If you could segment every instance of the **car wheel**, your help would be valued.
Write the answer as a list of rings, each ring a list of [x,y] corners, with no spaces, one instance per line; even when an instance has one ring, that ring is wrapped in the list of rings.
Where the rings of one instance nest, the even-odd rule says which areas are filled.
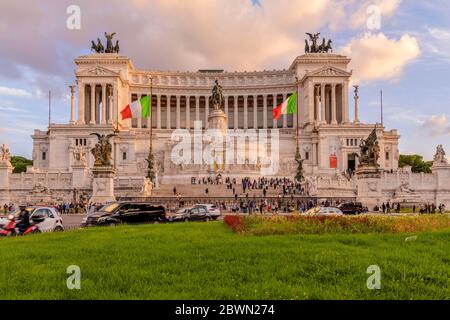
[[[209,222],[211,219],[208,217],[206,217],[205,220],[207,222]]]
[[[60,232],[64,231],[64,228],[62,226],[58,226],[54,228],[54,232]]]
[[[157,220],[156,219],[153,223],[155,224],[159,224],[160,222]]]
[[[190,219],[189,218],[185,218],[184,221],[185,222],[190,222]]]
[[[36,229],[31,232],[34,234],[42,233],[41,232],[41,230],[37,229]]]

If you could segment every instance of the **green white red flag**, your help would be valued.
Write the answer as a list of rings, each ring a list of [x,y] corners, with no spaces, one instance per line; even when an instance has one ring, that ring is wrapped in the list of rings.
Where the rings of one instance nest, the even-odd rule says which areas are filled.
[[[149,96],[144,96],[140,99],[135,101],[128,105],[124,107],[124,109],[120,112],[123,120],[130,118],[137,118],[141,115],[141,118],[146,118],[150,116],[151,109],[150,106],[151,104]]]
[[[273,119],[275,120],[279,118],[282,114],[295,114],[297,110],[297,93],[293,92],[283,103],[273,109]]]

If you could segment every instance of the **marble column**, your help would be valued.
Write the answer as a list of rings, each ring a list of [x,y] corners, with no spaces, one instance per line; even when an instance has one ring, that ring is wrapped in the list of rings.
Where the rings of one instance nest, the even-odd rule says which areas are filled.
[[[96,104],[95,93],[95,84],[90,84],[91,90],[91,94],[90,115],[90,124],[95,124],[95,113],[96,109],[95,102]]]
[[[263,95],[263,126],[264,129],[267,129],[267,95]]]
[[[106,124],[106,106],[107,108],[106,101],[106,84],[102,84],[102,115],[101,124]]]
[[[343,83],[342,90],[342,111],[343,115],[342,120],[343,118],[343,123],[347,123],[349,122],[348,109],[349,108],[348,103],[348,83],[347,81]]]
[[[326,105],[325,90],[325,84],[322,83],[321,85],[321,89],[320,108],[321,118],[321,122],[326,123],[325,110]]]
[[[75,86],[71,85],[70,87],[69,85],[71,96],[71,101],[70,118],[70,124],[74,124],[75,122],[75,96],[74,98],[75,90]]]
[[[190,123],[190,96],[186,96],[185,98],[186,108],[186,129],[190,129],[191,128]]]
[[[113,124],[113,91],[112,93],[113,88],[112,86],[108,86],[108,91],[109,91],[108,95],[109,103],[108,107],[109,109],[109,115],[108,122],[109,124]]]
[[[314,87],[311,81],[309,81],[308,84],[308,94],[307,92],[308,98],[308,117],[309,123],[313,123],[315,119],[314,114],[315,102]]]
[[[282,126],[283,128],[287,128],[287,114],[283,114],[283,121]],[[283,102],[286,101],[287,97],[287,94],[283,94]]]
[[[195,97],[195,102],[196,100],[195,105],[196,103],[195,109],[196,107],[195,112],[195,116],[196,114],[195,119],[196,121],[200,121],[200,113],[199,102],[200,98],[197,94]]]
[[[116,83],[114,83],[112,88],[113,92],[113,102],[112,107],[114,120],[112,121],[119,121],[118,118],[118,111],[119,113],[118,106],[118,88]]]
[[[248,96],[246,95],[244,95],[244,129],[248,129]]]
[[[318,87],[319,89],[318,85],[315,90],[315,104],[316,122],[320,122],[321,120],[320,100],[319,90]]]
[[[226,96],[223,98],[225,99],[224,106],[224,111],[227,117],[228,120],[228,118],[229,105],[228,98],[230,97]]]
[[[210,98],[209,96],[205,96],[205,123],[204,128],[207,129],[208,129],[208,125],[209,123],[208,119],[209,115],[209,111],[210,105],[209,107]]]
[[[161,119],[162,121],[161,116],[161,95],[157,95],[157,129],[161,129]]]
[[[137,128],[140,128],[138,129],[142,128],[142,120],[141,113],[139,113],[137,120]],[[142,96],[142,94],[138,94],[137,96],[137,100],[140,100]]]
[[[258,129],[258,98],[257,100],[258,96],[256,95],[254,95],[253,98],[253,127],[254,129]]]
[[[180,103],[181,97],[182,96],[178,95],[176,97],[176,128],[179,129],[180,129],[181,115],[181,110]]]
[[[359,119],[359,99],[358,95],[355,95],[354,100],[354,123],[356,123],[356,124],[360,122]]]
[[[78,85],[78,124],[84,124],[85,122],[85,86],[83,83],[79,82]]]
[[[234,96],[233,100],[234,106],[234,129],[238,129],[238,96]]]
[[[273,96],[273,107],[274,109],[277,105],[277,96],[275,93]],[[275,118],[273,121],[273,128],[277,128],[277,121]]]
[[[332,84],[331,87],[331,104],[332,102],[331,111],[331,124],[337,124],[337,119],[336,115],[337,111],[336,106],[336,84]]]
[[[171,97],[172,96],[168,95],[166,97],[166,113],[167,111],[166,118],[166,129],[171,129]]]

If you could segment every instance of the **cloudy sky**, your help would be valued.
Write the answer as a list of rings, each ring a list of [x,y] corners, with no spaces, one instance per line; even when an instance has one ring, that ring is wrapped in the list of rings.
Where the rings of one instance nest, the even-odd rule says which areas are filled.
[[[360,85],[361,121],[373,123],[380,120],[380,88],[384,97],[384,120],[387,129],[397,128],[401,134],[400,153],[420,153],[430,160],[437,144],[442,143],[450,154],[450,11],[447,0],[314,0],[108,0],[40,0],[0,0],[0,143],[8,143],[13,154],[30,156],[32,149],[31,135],[34,129],[45,129],[48,121],[48,91],[52,90],[52,123],[66,123],[69,119],[69,85],[74,82],[74,58],[90,52],[90,40],[101,36],[104,31],[116,32],[121,44],[121,53],[130,57],[137,68],[149,70],[195,70],[203,68],[220,68],[228,71],[241,70],[287,69],[295,57],[303,53],[305,32],[318,32],[334,41],[335,52],[352,57],[353,81]],[[81,10],[81,29],[67,29],[67,7],[77,5]],[[377,28],[376,11],[381,12],[380,29]]]

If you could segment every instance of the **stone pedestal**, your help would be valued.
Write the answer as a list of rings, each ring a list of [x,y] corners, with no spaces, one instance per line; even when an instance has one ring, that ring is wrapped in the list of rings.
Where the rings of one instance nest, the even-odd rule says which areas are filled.
[[[225,171],[225,167],[226,155],[225,151],[226,139],[228,128],[228,119],[226,114],[219,108],[215,107],[211,114],[208,117],[208,128],[218,131],[222,138],[223,143],[220,145],[215,144],[212,148],[212,154],[215,159],[221,159],[222,164],[217,161],[213,161],[212,165],[210,166],[209,173],[213,174],[213,173],[217,174]]]
[[[93,192],[92,196],[90,200],[91,203],[105,203],[115,201],[114,188],[114,183],[115,171],[112,166],[99,166],[92,169],[93,179],[92,186]]]
[[[11,202],[9,190],[10,188],[10,177],[12,173],[13,168],[9,160],[0,160],[0,205],[3,206],[3,204]]]
[[[445,161],[434,161],[432,168],[432,172],[436,177],[436,192],[434,201],[438,205],[442,203],[446,205],[447,211],[450,206],[450,165]]]
[[[89,188],[89,171],[87,166],[83,165],[73,165],[72,168],[72,188],[75,189],[82,189]]]
[[[373,209],[376,205],[378,205],[383,201],[381,189],[381,170],[374,166],[359,166],[356,171],[357,193],[357,201],[363,203],[363,205],[368,207],[369,211]]]

